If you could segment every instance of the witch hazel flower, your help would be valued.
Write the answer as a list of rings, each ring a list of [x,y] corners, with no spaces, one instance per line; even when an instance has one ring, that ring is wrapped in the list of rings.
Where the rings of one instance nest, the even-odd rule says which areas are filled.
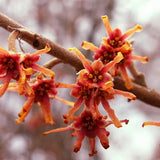
[[[109,146],[109,141],[108,137],[110,133],[105,129],[108,126],[112,124],[112,121],[106,120],[104,119],[106,118],[97,119],[93,119],[92,114],[89,110],[85,109],[84,110],[79,117],[71,117],[69,118],[75,122],[72,123],[68,126],[67,127],[54,129],[43,133],[46,135],[52,133],[65,131],[69,130],[73,130],[75,132],[70,135],[73,136],[77,136],[77,139],[75,143],[73,151],[77,153],[80,149],[82,144],[82,142],[86,136],[89,140],[90,148],[91,152],[88,156],[92,156],[98,152],[95,149],[95,141],[96,135],[100,140],[100,142],[103,147],[103,148],[107,149]],[[125,123],[128,124],[128,120],[125,119],[120,121],[121,123]]]
[[[102,118],[103,117],[99,111],[98,109],[98,105],[101,103],[103,107],[108,114],[113,123],[117,128],[122,127],[122,126],[119,119],[117,117],[115,113],[114,109],[111,108],[108,101],[112,99],[114,99],[115,95],[121,95],[129,99],[134,100],[136,99],[136,96],[134,94],[127,92],[118,90],[113,88],[113,82],[111,81],[106,82],[105,87],[105,88],[100,87],[96,88],[97,87],[91,87],[90,85],[77,81],[77,83],[76,84],[72,84],[58,83],[56,84],[58,88],[71,88],[71,94],[72,96],[77,98],[77,99],[74,104],[74,106],[69,109],[68,114],[63,115],[64,121],[66,123],[68,123],[69,120],[72,115],[82,106],[83,102],[88,110],[90,110],[94,119]]]
[[[47,44],[45,48],[37,51],[35,53],[31,54],[28,53],[22,54],[20,64],[22,68],[22,70],[25,76],[25,80],[24,78],[21,82],[22,86],[21,88],[22,88],[21,94],[23,94],[23,87],[25,91],[26,89],[26,93],[30,95],[34,93],[33,92],[30,88],[30,91],[28,85],[27,80],[29,80],[31,76],[34,72],[35,71],[37,71],[44,74],[44,75],[49,76],[53,78],[54,78],[55,74],[54,72],[44,67],[37,64],[36,63],[39,59],[40,58],[40,54],[43,54],[49,52],[51,48],[49,48],[51,47]]]
[[[102,64],[106,64],[113,60],[115,56],[116,56],[118,52],[121,52],[124,58],[111,69],[110,71],[112,75],[113,76],[114,76],[119,73],[120,73],[124,80],[125,80],[125,84],[127,89],[132,89],[132,84],[131,80],[128,75],[127,72],[126,68],[131,65],[133,60],[136,60],[141,62],[144,63],[148,62],[148,57],[142,57],[137,55],[133,55],[132,52],[133,48],[132,50],[130,43],[126,40],[136,32],[138,32],[142,30],[142,27],[139,25],[137,25],[133,28],[129,30],[123,34],[119,28],[112,30],[112,28],[110,24],[107,16],[103,16],[101,17],[105,25],[106,31],[108,35],[108,37],[104,37],[101,45],[99,48],[97,47],[93,44],[89,42],[83,41],[82,43],[82,47],[87,50],[89,49],[95,53],[94,57],[96,60],[99,59],[104,63]]]
[[[24,105],[19,114],[18,113],[19,118],[15,120],[16,123],[20,123],[23,122],[30,111],[33,104],[36,103],[41,107],[44,117],[46,125],[47,124],[53,124],[55,123],[52,118],[51,113],[51,108],[50,99],[56,99],[66,104],[67,105],[73,106],[74,103],[72,102],[67,101],[58,97],[56,97],[57,93],[57,89],[53,78],[47,79],[42,76],[43,75],[38,75],[37,79],[33,79],[30,83],[30,85],[33,91],[34,91],[34,95],[30,95],[26,94],[27,100]],[[16,87],[12,87],[7,90],[13,91],[17,91],[17,89]]]
[[[109,73],[106,72],[124,57],[122,55],[119,51],[119,53],[114,59],[114,60],[105,65],[99,60],[95,61],[91,64],[89,62],[85,57],[78,49],[74,47],[73,49],[69,49],[75,51],[82,62],[85,68],[80,71],[77,79],[77,83],[74,85],[75,84],[69,85],[71,84],[58,83],[57,86],[59,88],[70,88],[72,89],[71,94],[73,96],[77,98],[77,99],[73,107],[69,109],[68,114],[64,115],[64,122],[67,123],[72,115],[80,108],[83,102],[84,102],[86,106],[91,112],[93,116],[93,118],[101,118],[102,116],[98,110],[98,106],[101,102],[104,108],[107,112],[109,116],[112,120],[115,126],[117,127],[121,127],[120,121],[119,120],[116,116],[113,109],[111,109],[108,100],[113,99],[115,94],[123,95],[125,97],[135,100],[136,96],[131,93],[126,92],[114,89],[113,88],[113,80]]]
[[[149,122],[144,122],[142,125],[142,127],[151,125],[152,126],[156,126],[160,127],[160,122],[148,121]]]
[[[8,51],[0,47],[0,80],[3,80],[3,84],[1,85],[0,86],[1,88],[0,93],[0,97],[2,97],[9,85],[11,79],[13,79],[17,81],[18,85],[18,92],[20,95],[24,93],[22,92],[25,92],[30,95],[34,94],[33,93],[33,91],[29,85],[27,81],[29,80],[32,74],[34,74],[34,71],[37,71],[42,73],[46,75],[54,78],[55,74],[54,72],[35,63],[39,60],[40,56],[41,55],[39,54],[46,53],[51,50],[50,49],[49,45],[47,44],[45,48],[46,49],[39,50],[36,52],[32,54],[26,54],[20,53],[13,51]]]
[[[21,67],[20,62],[21,54],[17,53],[9,52],[1,47],[0,48],[0,81],[4,80],[3,81],[3,83],[0,88],[0,97],[2,97],[5,92],[6,91],[11,80],[12,79],[16,80],[19,84],[20,79],[23,79],[24,78]]]
[[[108,81],[112,80],[111,74],[107,73],[116,63],[120,62],[123,58],[122,54],[119,52],[115,58],[107,64],[105,65],[99,60],[94,61],[91,65],[90,63],[80,51],[75,47],[71,49],[69,49],[70,51],[72,50],[77,54],[83,65],[85,69],[82,69],[79,73],[79,75],[78,80],[84,82],[82,83],[87,83],[94,87],[105,87],[105,83]]]

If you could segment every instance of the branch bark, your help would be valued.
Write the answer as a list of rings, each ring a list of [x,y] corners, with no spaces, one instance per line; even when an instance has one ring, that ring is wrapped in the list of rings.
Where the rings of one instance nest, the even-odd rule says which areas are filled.
[[[19,38],[20,38],[28,43],[32,46],[37,49],[41,49],[45,48],[45,47],[48,42],[49,46],[50,44],[51,50],[52,51],[48,52],[49,54],[62,60],[63,62],[71,65],[78,71],[83,68],[83,66],[81,62],[78,57],[74,53],[70,52],[61,46],[46,38],[39,34],[33,32],[27,29],[23,26],[19,24],[13,20],[6,16],[1,13],[0,14],[0,26],[10,32],[15,31],[13,30],[18,30],[19,32]]]
[[[28,43],[32,46],[37,49],[42,49],[46,46],[47,42],[50,46],[52,50],[48,53],[51,55],[58,58],[59,59],[64,63],[70,64],[72,66],[78,71],[84,68],[81,62],[77,56],[74,53],[70,52],[61,46],[55,43],[39,34],[33,32],[27,29],[13,20],[6,16],[1,13],[0,14],[0,26],[10,32],[17,30],[19,31],[19,38],[20,38]],[[149,89],[143,86],[133,83],[133,89],[131,90],[127,90],[121,77],[116,77],[115,76],[114,81],[115,88],[122,90],[128,91],[136,95],[138,99],[146,103],[156,107],[160,108],[160,93],[159,93],[154,90]]]

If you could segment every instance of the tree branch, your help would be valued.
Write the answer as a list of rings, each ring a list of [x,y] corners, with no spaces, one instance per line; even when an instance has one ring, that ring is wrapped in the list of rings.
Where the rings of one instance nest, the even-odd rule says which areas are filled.
[[[70,64],[71,65],[78,71],[84,68],[81,62],[78,57],[74,53],[70,52],[64,48],[39,34],[32,32],[16,22],[6,16],[1,13],[0,14],[0,26],[10,32],[17,30],[19,31],[19,35],[18,37],[25,41],[35,48],[38,49],[42,49],[46,46],[47,42],[50,46],[52,50],[48,53],[51,55],[61,60],[59,61],[55,60],[59,63],[61,61],[64,63]],[[127,90],[121,77],[115,77],[114,80],[115,88],[131,92],[137,96],[137,100],[138,99],[142,101],[153,106],[160,108],[160,93],[157,92],[153,90],[151,90],[143,86],[133,83],[133,89],[131,90]]]
[[[62,60],[63,62],[71,65],[78,71],[83,68],[83,66],[81,62],[77,56],[76,55],[76,54],[70,52],[64,48],[48,39],[44,37],[43,36],[33,32],[27,29],[21,25],[1,13],[0,14],[0,26],[7,30],[7,31],[11,32],[15,30],[18,30],[19,32],[19,38],[20,38],[25,41],[31,45],[35,48],[37,49],[41,49],[45,48],[46,44],[48,43],[51,48],[51,50],[49,53],[49,54]]]
[[[133,83],[132,82],[133,86],[133,89],[131,90],[127,90],[124,84],[124,82],[121,77],[118,77],[118,76],[114,78],[114,87],[121,90],[126,91],[128,91],[136,95],[137,99],[138,99],[146,103],[156,107],[160,108],[160,93],[157,92],[157,91],[150,89],[147,88],[143,86]]]

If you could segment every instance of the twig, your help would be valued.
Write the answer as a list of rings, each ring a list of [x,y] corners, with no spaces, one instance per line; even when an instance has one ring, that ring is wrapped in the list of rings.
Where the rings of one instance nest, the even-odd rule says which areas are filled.
[[[37,49],[41,49],[44,48],[47,43],[50,45],[51,49],[52,50],[48,53],[51,55],[56,57],[62,61],[63,63],[67,63],[71,65],[78,71],[79,71],[84,68],[81,62],[77,56],[74,53],[70,52],[59,45],[44,37],[36,33],[34,33],[30,31],[21,25],[4,15],[0,13],[0,26],[9,31],[10,32],[14,31],[12,30],[17,30],[21,33],[19,33],[19,37]],[[139,100],[156,107],[160,108],[160,93],[157,92],[149,89],[140,85],[133,83],[133,89],[128,91],[135,94]],[[115,77],[114,81],[115,87],[116,88],[122,90],[127,90],[125,86],[124,85],[124,81],[119,77]]]
[[[145,82],[145,77],[143,73],[138,72],[133,62],[128,68],[134,78],[134,82],[137,84],[141,85],[145,87],[147,87],[146,80]]]
[[[118,77],[118,76],[114,78],[114,87],[118,89],[131,92],[136,95],[137,99],[138,99],[144,102],[153,106],[155,106],[159,108],[160,108],[160,93],[157,92],[157,91],[149,89],[140,85],[133,83],[133,89],[131,90],[127,90],[124,84],[124,82],[121,77]]]
[[[55,58],[57,59],[53,59],[48,62],[45,64],[43,66],[49,69],[50,69],[56,65],[62,62],[62,60]]]

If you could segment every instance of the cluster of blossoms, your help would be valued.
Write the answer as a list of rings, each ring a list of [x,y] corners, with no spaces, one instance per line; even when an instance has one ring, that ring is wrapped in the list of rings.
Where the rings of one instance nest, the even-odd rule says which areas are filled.
[[[98,152],[95,149],[95,139],[97,135],[102,145],[106,150],[109,146],[109,142],[108,137],[110,133],[106,129],[106,127],[112,124],[117,128],[122,127],[122,123],[128,124],[128,119],[119,120],[114,110],[109,106],[109,100],[114,99],[114,95],[121,95],[131,100],[135,100],[136,96],[132,93],[119,90],[114,88],[114,76],[120,75],[124,80],[126,88],[130,90],[133,88],[131,80],[127,73],[126,68],[130,66],[133,60],[138,60],[145,64],[149,58],[131,54],[133,50],[130,43],[126,39],[136,32],[142,30],[142,28],[139,24],[122,35],[120,28],[112,29],[107,16],[102,16],[102,19],[105,25],[108,37],[104,37],[102,42],[99,48],[90,42],[82,41],[82,48],[87,50],[89,49],[94,52],[94,60],[91,64],[77,48],[71,48],[70,51],[74,51],[82,62],[84,69],[80,70],[75,84],[68,84],[53,81],[56,73],[35,63],[40,59],[40,54],[49,52],[51,48],[47,44],[45,48],[32,54],[17,53],[13,51],[7,51],[0,47],[0,80],[3,80],[3,84],[1,85],[0,96],[4,94],[6,90],[12,91],[16,91],[21,95],[23,94],[27,99],[23,107],[18,115],[20,117],[14,121],[17,123],[23,122],[30,111],[33,103],[38,103],[42,110],[46,124],[53,124],[55,123],[52,118],[51,113],[50,99],[56,99],[61,101],[67,105],[71,106],[67,114],[63,115],[64,121],[67,125],[70,121],[74,121],[66,127],[62,128],[59,128],[44,132],[44,135],[51,133],[59,132],[69,130],[75,131],[70,136],[77,136],[77,140],[72,151],[77,152],[80,150],[82,142],[85,137],[88,137],[90,145],[91,152],[88,156],[92,156]],[[71,88],[71,95],[77,99],[75,103],[56,97],[57,93],[57,88]],[[160,126],[160,122],[145,122],[142,126],[151,125],[155,125]],[[80,107],[84,109],[79,116],[74,116],[75,113]],[[101,103],[106,113],[102,114],[98,108]],[[39,73],[34,77],[36,70]],[[15,82],[10,82],[12,78]],[[110,121],[106,119],[110,117]]]
[[[56,98],[57,91],[57,89],[54,81],[55,73],[52,71],[37,64],[36,63],[39,59],[40,58],[40,54],[49,52],[51,48],[50,48],[48,44],[47,44],[45,48],[46,49],[39,50],[36,52],[32,54],[26,53],[27,54],[12,52],[14,51],[6,51],[5,49],[1,48],[0,49],[0,80],[3,80],[3,84],[1,85],[0,96],[3,96],[6,90],[12,91],[16,91],[21,95],[23,94],[28,99],[25,103],[22,109],[18,115],[20,117],[14,121],[17,123],[20,123],[24,121],[26,116],[27,116],[31,108],[33,103],[38,103],[38,104],[42,109],[44,115],[45,121],[46,124],[51,123],[49,124],[54,124],[50,111],[50,99],[51,99],[55,98],[69,105],[73,106],[73,103],[64,100],[57,97]],[[35,72],[36,70],[39,73],[36,78],[32,78],[32,76]],[[16,84],[15,82],[9,82],[12,80],[10,79],[16,80]],[[44,76],[49,76],[49,78],[45,78]]]

